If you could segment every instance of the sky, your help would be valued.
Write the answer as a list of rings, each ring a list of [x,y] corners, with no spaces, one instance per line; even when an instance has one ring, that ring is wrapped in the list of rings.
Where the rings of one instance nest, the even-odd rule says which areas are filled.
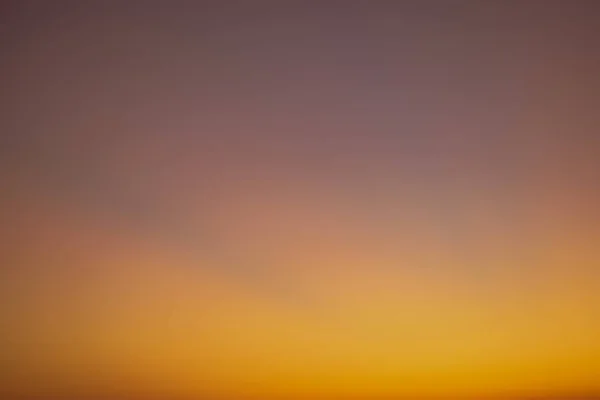
[[[28,0],[3,2],[0,19],[0,298],[0,396],[60,397],[137,396],[144,398],[499,398],[593,398],[600,395],[600,82],[600,7],[592,0],[266,1],[157,1]]]

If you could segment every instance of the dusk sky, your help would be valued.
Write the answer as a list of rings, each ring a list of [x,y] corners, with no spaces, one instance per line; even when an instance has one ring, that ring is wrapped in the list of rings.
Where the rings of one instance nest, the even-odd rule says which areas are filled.
[[[520,400],[533,397],[600,396],[600,2],[581,0],[357,0],[337,1],[27,0],[1,2],[0,28],[0,398],[127,396],[241,399],[423,397],[464,398],[497,396]]]

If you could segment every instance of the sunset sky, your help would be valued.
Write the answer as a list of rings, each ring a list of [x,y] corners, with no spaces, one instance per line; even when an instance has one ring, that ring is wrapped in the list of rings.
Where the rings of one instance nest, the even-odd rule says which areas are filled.
[[[600,396],[600,2],[580,0],[249,1],[29,0],[1,2],[0,36],[0,399],[33,395],[44,398],[114,396],[213,398],[443,398]]]

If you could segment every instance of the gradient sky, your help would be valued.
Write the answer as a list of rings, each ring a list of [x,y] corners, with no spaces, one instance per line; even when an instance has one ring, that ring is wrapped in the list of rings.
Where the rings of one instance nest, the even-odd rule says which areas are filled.
[[[581,0],[459,1],[52,1],[4,1],[1,20],[0,211],[0,394],[87,395],[113,393],[184,396],[471,396],[600,394],[600,16],[598,2]]]

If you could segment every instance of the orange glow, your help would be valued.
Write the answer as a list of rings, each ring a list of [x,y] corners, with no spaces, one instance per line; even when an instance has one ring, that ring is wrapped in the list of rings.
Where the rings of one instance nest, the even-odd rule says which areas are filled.
[[[43,304],[22,303],[12,351],[20,354],[22,366],[29,369],[34,358],[39,369],[40,386],[45,382],[56,390],[73,390],[72,385],[137,388],[144,391],[188,395],[203,393],[243,396],[255,395],[302,396],[478,395],[509,392],[528,393],[565,392],[598,389],[600,320],[591,317],[598,312],[600,289],[586,272],[593,273],[594,253],[582,258],[577,266],[557,265],[551,274],[540,275],[533,266],[520,271],[519,282],[503,287],[496,282],[487,287],[462,285],[457,276],[427,273],[434,259],[403,259],[401,253],[382,258],[350,245],[345,253],[312,252],[301,240],[302,254],[312,254],[310,268],[290,269],[289,273],[314,299],[314,304],[294,306],[269,300],[270,294],[257,294],[241,283],[227,283],[217,274],[209,274],[173,253],[118,234],[96,228],[88,239],[80,237],[78,242],[104,243],[101,261],[80,277],[85,288],[76,301],[62,302],[59,288],[52,288],[52,279],[41,283],[39,299]],[[81,224],[62,225],[62,234],[44,238],[72,237]],[[19,342],[28,347],[34,341],[44,347],[24,358]],[[89,278],[97,268],[104,270],[104,282]],[[421,261],[422,268],[394,268],[407,263]],[[281,252],[283,256],[295,252],[291,243]],[[314,254],[322,254],[322,264]],[[258,208],[249,214],[260,215]]]
[[[145,398],[347,400],[415,398],[531,400],[600,394],[600,164],[597,12],[586,12],[594,1],[505,1],[437,2],[368,0],[361,2],[267,2],[143,2],[16,2],[0,15],[2,46],[0,88],[10,95],[0,126],[0,400],[40,394],[43,400],[129,396]]]

